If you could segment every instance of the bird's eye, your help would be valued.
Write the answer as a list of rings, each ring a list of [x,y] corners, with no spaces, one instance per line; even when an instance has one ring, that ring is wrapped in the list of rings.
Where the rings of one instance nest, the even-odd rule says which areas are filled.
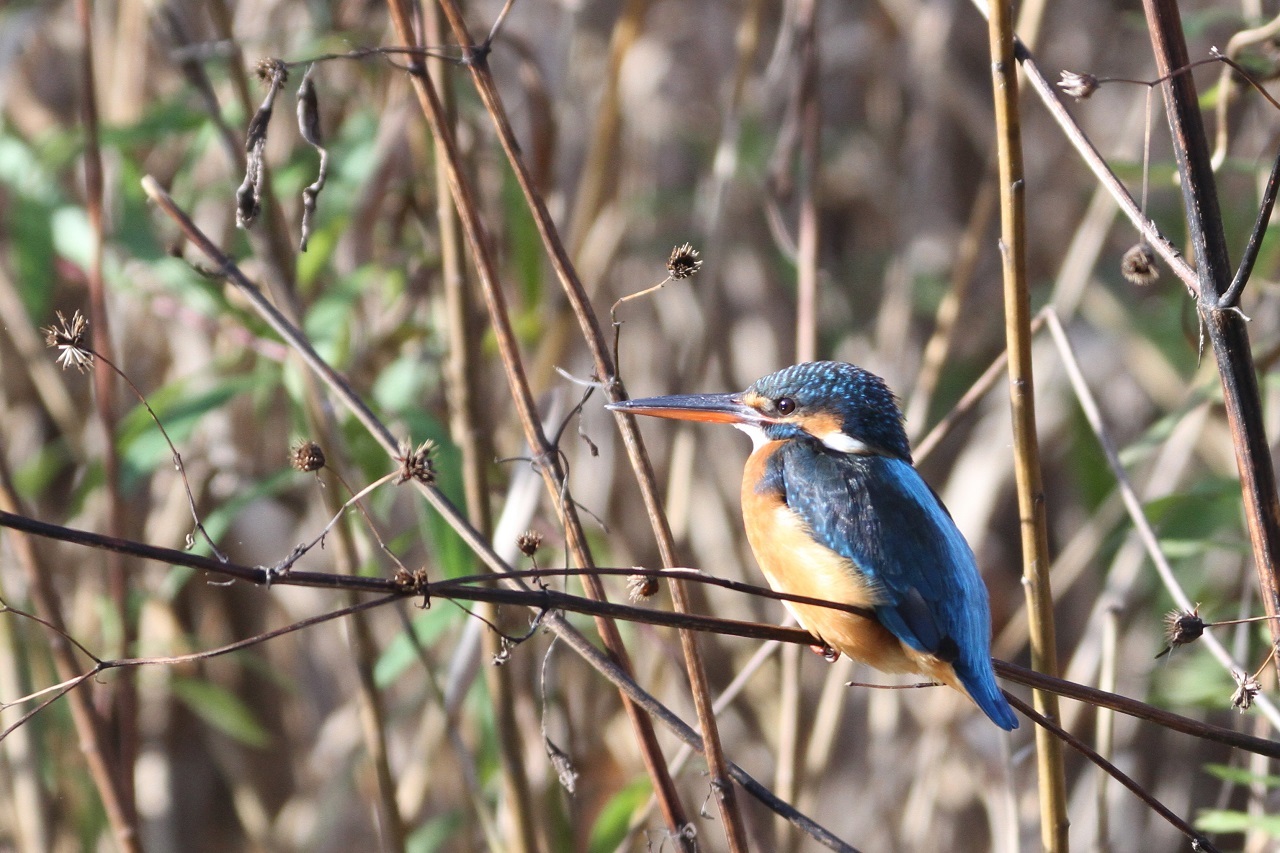
[[[782,397],[775,401],[775,406],[778,412],[783,415],[788,415],[796,409],[796,404],[793,398],[787,397]]]

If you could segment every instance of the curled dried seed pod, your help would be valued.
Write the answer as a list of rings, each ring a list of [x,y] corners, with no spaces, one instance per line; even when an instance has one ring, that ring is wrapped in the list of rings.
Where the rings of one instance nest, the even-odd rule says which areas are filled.
[[[267,137],[267,130],[273,110],[275,98],[288,78],[287,66],[280,59],[268,58],[259,62],[256,68],[257,76],[268,84],[268,91],[262,103],[249,122],[246,138],[246,171],[244,179],[236,194],[236,215],[238,227],[247,228],[254,220],[260,211],[264,172],[263,159]]]
[[[1237,685],[1231,699],[1231,705],[1242,713],[1250,709],[1257,696],[1262,692],[1262,686],[1255,676],[1236,670],[1232,670],[1231,674]]]
[[[300,251],[306,252],[312,229],[312,224],[319,195],[326,185],[328,153],[321,141],[321,130],[318,106],[318,98],[312,78],[314,63],[308,70],[301,81],[297,94],[297,114],[300,133],[305,141],[317,150],[320,158],[316,180],[302,190],[303,214],[300,229]]]

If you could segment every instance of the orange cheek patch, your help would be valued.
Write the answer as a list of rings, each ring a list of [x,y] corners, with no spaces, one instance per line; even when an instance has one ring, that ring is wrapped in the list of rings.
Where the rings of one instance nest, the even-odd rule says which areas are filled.
[[[828,412],[821,412],[798,419],[797,422],[806,432],[815,437],[821,439],[832,433],[840,432],[843,426],[843,421],[839,416]]]

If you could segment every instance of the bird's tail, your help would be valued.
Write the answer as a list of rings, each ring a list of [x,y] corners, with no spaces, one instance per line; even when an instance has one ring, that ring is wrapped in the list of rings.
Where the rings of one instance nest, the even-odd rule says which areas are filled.
[[[985,665],[972,666],[956,664],[956,673],[966,692],[980,709],[997,725],[1006,731],[1018,728],[1019,722],[997,683],[991,665],[984,661]]]

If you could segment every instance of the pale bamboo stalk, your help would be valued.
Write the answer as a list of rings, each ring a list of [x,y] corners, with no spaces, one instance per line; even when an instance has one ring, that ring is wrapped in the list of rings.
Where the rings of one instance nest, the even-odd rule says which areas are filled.
[[[1026,271],[1025,191],[1013,26],[1010,6],[1000,0],[990,5],[988,26],[994,95],[1001,209],[1001,241],[1010,400],[1013,420],[1015,481],[1017,489],[1022,545],[1023,579],[1027,600],[1033,669],[1057,677],[1058,670],[1046,518],[1035,411],[1029,290]],[[1069,824],[1062,742],[1046,727],[1036,726],[1036,747],[1040,800],[1042,847],[1050,853],[1065,853],[1069,848]],[[1056,723],[1060,714],[1056,695],[1038,689],[1032,695],[1038,713]]]

